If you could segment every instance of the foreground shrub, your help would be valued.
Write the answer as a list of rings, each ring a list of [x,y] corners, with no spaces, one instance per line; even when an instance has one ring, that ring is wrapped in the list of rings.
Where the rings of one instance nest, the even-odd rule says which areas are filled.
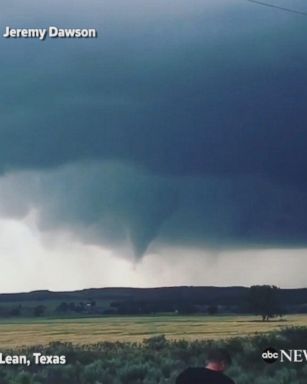
[[[284,363],[266,364],[261,357],[262,351],[269,346],[277,349],[298,348],[305,349],[307,344],[307,329],[303,328],[285,329],[278,333],[272,333],[249,338],[238,338],[222,341],[168,341],[164,336],[160,336],[145,340],[143,344],[129,343],[98,343],[94,345],[82,346],[75,346],[65,343],[53,343],[45,347],[41,346],[19,350],[14,352],[31,356],[35,350],[45,354],[66,355],[67,359],[67,365],[57,366],[0,367],[0,384],[175,384],[175,379],[179,372],[188,366],[195,365],[203,365],[207,351],[213,346],[225,347],[232,355],[233,363],[228,372],[237,384],[301,384],[306,383],[307,371],[307,365]],[[11,353],[14,351],[3,351],[3,353]]]

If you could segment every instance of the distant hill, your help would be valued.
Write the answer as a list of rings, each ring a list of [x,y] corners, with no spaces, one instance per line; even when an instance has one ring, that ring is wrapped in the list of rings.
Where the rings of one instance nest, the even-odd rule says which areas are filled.
[[[37,301],[60,300],[103,300],[136,301],[140,300],[145,301],[188,301],[192,303],[220,304],[221,305],[238,304],[246,295],[249,288],[240,286],[224,287],[202,286],[204,287],[184,286],[176,287],[144,288],[127,288],[123,287],[111,288],[96,288],[73,291],[53,292],[55,291],[44,290],[21,293],[12,293],[0,294],[0,303],[6,302]],[[280,289],[280,296],[284,304],[302,304],[307,303],[307,288],[301,288],[299,289]]]
[[[229,287],[208,287],[182,286],[178,287],[144,288],[127,288],[123,287],[113,288],[100,288],[63,292],[55,292],[44,290],[25,293],[0,294],[0,316],[5,316],[9,313],[25,315],[32,313],[36,306],[44,306],[46,310],[37,310],[38,313],[43,313],[47,315],[61,314],[70,315],[76,314],[89,315],[114,314],[142,314],[167,313],[173,312],[186,314],[193,313],[208,313],[209,311],[219,313],[248,313],[247,295],[249,288],[237,286]],[[279,294],[280,303],[285,312],[292,313],[307,313],[307,288],[299,289],[280,289]]]
[[[40,301],[59,300],[87,300],[91,299],[106,300],[143,300],[154,301],[158,300],[167,301],[173,301],[188,300],[194,302],[214,302],[218,301],[222,304],[235,303],[247,292],[248,288],[242,287],[195,287],[182,286],[178,287],[144,288],[126,288],[122,287],[114,288],[101,288],[87,289],[75,291],[57,292],[46,290],[35,291],[23,293],[0,294],[0,302]]]

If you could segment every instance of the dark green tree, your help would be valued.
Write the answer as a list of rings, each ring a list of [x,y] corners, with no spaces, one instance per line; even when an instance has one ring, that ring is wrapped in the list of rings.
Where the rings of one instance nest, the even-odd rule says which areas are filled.
[[[248,301],[250,309],[254,314],[261,316],[263,321],[267,321],[272,318],[278,315],[280,316],[282,312],[281,307],[279,301],[279,288],[273,285],[256,285],[250,287],[248,295]]]

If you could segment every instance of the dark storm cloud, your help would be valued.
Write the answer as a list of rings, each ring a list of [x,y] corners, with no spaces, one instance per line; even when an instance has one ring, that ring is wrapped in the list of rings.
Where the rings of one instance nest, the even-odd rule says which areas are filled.
[[[25,212],[36,204],[40,207],[42,227],[62,225],[79,230],[94,242],[121,243],[128,239],[133,242],[137,254],[142,254],[154,238],[166,242],[190,242],[197,244],[237,246],[305,245],[307,221],[302,213],[306,208],[307,131],[306,126],[307,77],[306,72],[307,58],[306,47],[307,25],[305,19],[240,2],[162,1],[144,3],[136,0],[129,2],[95,2],[78,19],[81,27],[92,22],[101,32],[97,41],[48,41],[44,42],[0,40],[1,49],[5,54],[1,65],[1,84],[0,169],[4,171],[39,170],[40,179],[54,167],[75,163],[69,202],[65,190],[65,175],[53,185],[52,178],[46,177],[48,199],[42,197],[43,189],[38,189],[38,201],[30,203],[31,197],[14,205],[15,211]],[[7,11],[1,17],[1,23],[11,25],[21,18]],[[35,24],[54,23],[54,10],[50,16],[42,11],[41,19],[35,16]],[[78,12],[72,10],[72,15],[56,17],[69,27]],[[130,169],[127,173],[105,166],[111,162]],[[95,172],[89,181],[85,175]],[[102,167],[98,173],[94,163]]]

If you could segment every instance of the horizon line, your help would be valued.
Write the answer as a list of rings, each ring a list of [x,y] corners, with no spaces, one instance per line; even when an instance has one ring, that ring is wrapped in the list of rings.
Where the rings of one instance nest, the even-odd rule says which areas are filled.
[[[85,288],[70,290],[59,290],[41,289],[37,289],[29,291],[4,292],[0,292],[0,296],[3,295],[29,294],[36,293],[43,293],[41,292],[50,293],[70,293],[86,291],[93,290],[103,290],[112,289],[116,290],[121,289],[144,290],[165,289],[188,288],[213,288],[222,289],[239,288],[248,289],[252,286],[259,285],[259,286],[268,285],[273,285],[277,286],[280,290],[302,290],[307,289],[307,287],[280,287],[274,284],[265,283],[267,284],[252,284],[251,286],[237,285],[220,286],[216,285],[176,285],[162,286],[146,287],[124,286],[111,286],[97,287]]]

